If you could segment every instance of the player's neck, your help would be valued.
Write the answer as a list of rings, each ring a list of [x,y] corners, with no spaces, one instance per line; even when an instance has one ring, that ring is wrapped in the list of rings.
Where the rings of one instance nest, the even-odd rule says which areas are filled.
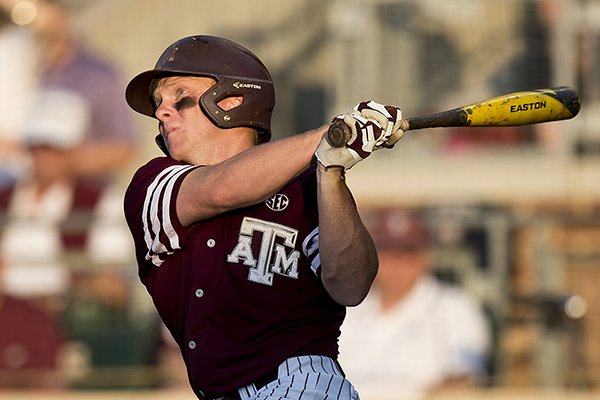
[[[234,129],[225,130],[217,137],[212,140],[196,152],[191,164],[198,165],[213,165],[218,164],[233,157],[254,146],[254,137],[247,129],[233,128]]]

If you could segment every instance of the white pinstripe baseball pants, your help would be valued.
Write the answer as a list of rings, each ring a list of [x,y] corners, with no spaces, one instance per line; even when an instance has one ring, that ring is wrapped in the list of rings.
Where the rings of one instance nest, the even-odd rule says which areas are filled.
[[[239,389],[241,400],[345,400],[359,400],[359,395],[351,383],[343,375],[335,361],[328,357],[320,356],[302,356],[289,358],[278,367],[278,378],[257,391],[253,384]]]

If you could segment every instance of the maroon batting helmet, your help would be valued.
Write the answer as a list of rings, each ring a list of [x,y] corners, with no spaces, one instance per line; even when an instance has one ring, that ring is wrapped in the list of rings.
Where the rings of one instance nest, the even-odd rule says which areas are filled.
[[[154,80],[169,76],[202,76],[214,78],[217,82],[212,88],[202,95],[199,101],[200,108],[215,125],[222,128],[228,128],[245,126],[257,128],[260,142],[268,142],[271,137],[270,123],[275,100],[274,88],[271,76],[265,65],[259,60],[257,56],[244,47],[232,41],[218,37],[203,35],[196,35],[183,38],[170,45],[162,54],[153,69],[139,74],[130,81],[126,89],[126,100],[131,108],[142,114],[154,117],[156,107],[151,98],[151,91]],[[232,96],[243,96],[244,100],[242,105],[226,112],[216,104],[223,99]]]

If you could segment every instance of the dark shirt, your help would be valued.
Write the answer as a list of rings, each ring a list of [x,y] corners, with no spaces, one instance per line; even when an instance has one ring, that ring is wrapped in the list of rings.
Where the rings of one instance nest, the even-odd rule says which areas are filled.
[[[78,47],[69,61],[60,66],[44,72],[40,82],[43,87],[73,90],[83,98],[89,106],[90,114],[90,126],[85,136],[85,140],[92,142],[115,138],[134,143],[134,134],[130,112],[123,95],[123,83],[117,69],[107,61]]]

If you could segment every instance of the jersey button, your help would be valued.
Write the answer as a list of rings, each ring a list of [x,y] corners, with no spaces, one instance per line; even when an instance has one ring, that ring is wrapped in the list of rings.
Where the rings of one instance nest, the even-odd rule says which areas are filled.
[[[191,349],[195,349],[196,347],[196,342],[192,340],[190,342],[189,340],[188,347]]]
[[[195,294],[195,296],[199,298],[203,297],[204,293],[205,292],[201,289],[196,289]]]
[[[207,240],[207,245],[208,247],[212,248],[216,245],[216,241],[214,239],[211,239]]]

